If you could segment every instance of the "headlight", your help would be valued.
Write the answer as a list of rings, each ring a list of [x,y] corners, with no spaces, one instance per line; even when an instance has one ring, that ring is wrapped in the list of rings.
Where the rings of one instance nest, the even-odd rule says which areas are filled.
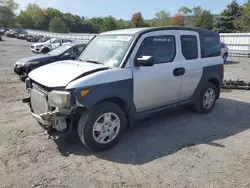
[[[48,93],[48,101],[49,105],[55,107],[62,108],[66,107],[66,108],[70,107],[70,93],[66,91],[53,91]]]
[[[27,62],[20,62],[18,61],[14,64],[17,65],[18,67],[25,66],[25,63]]]

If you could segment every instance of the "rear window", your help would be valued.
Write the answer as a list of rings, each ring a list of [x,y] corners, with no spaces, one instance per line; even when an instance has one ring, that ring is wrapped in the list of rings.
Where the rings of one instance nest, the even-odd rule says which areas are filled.
[[[203,41],[202,57],[203,58],[213,57],[220,56],[221,51],[221,47],[220,38],[216,36],[203,36],[202,43]]]

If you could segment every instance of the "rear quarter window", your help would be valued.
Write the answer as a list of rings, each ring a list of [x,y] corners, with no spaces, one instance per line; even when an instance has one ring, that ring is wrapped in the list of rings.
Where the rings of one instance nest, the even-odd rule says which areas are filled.
[[[198,57],[198,44],[197,37],[193,35],[182,35],[181,37],[181,41],[182,53],[186,60],[188,60],[197,59]]]
[[[204,58],[215,57],[220,56],[221,52],[221,45],[219,36],[203,36],[202,39],[203,46],[202,51],[202,58]]]

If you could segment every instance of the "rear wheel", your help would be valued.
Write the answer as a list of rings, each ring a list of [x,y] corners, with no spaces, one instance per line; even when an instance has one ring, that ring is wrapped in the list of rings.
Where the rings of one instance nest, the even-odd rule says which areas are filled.
[[[41,51],[42,54],[46,54],[51,51],[49,50],[51,49],[45,48]]]
[[[78,134],[82,143],[92,150],[96,151],[100,151],[109,149],[116,145],[116,144],[124,134],[126,126],[126,117],[123,110],[117,105],[113,103],[109,102],[105,102],[96,106],[91,110],[84,113],[81,117],[78,124]]]
[[[198,99],[194,105],[194,110],[199,113],[204,114],[209,113],[213,108],[215,104],[216,100],[217,93],[217,89],[215,85],[213,83],[209,82],[207,82],[205,86],[201,92],[199,99]]]

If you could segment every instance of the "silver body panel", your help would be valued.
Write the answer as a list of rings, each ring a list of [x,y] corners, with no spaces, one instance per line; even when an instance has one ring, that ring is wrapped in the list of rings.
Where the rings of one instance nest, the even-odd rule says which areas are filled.
[[[60,61],[40,67],[34,70],[29,73],[29,77],[39,83],[40,83],[45,86],[50,87],[66,87],[68,83],[70,83],[72,80],[81,75],[88,72],[103,68],[108,68],[107,66],[96,64],[69,60],[65,61]]]
[[[94,73],[80,78],[68,84],[66,88],[67,89],[83,88],[84,87],[102,84],[120,81],[128,79],[132,79],[132,70],[129,68],[124,68],[122,69],[118,68],[115,68],[111,69]]]

